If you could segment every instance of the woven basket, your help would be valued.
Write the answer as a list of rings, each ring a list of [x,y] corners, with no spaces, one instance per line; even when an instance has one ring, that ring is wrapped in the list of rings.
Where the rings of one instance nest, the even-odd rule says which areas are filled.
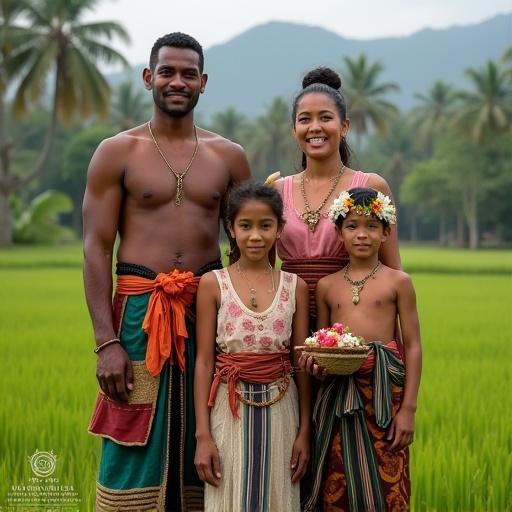
[[[370,347],[365,346],[341,348],[337,347],[331,348],[304,346],[299,349],[311,354],[314,358],[316,363],[325,368],[332,375],[349,375],[354,373],[362,366],[368,355]]]

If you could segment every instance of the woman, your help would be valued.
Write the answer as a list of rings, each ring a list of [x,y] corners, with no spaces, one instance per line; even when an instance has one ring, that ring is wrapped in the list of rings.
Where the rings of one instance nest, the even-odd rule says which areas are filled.
[[[277,244],[278,255],[282,259],[284,271],[296,273],[308,283],[310,298],[310,327],[313,331],[316,326],[315,290],[316,284],[321,277],[338,271],[348,263],[348,255],[340,243],[326,213],[334,199],[341,191],[356,187],[371,187],[391,197],[391,191],[386,181],[379,174],[361,172],[350,168],[350,153],[346,140],[350,122],[346,115],[347,109],[344,98],[340,92],[341,80],[337,73],[329,68],[315,68],[303,78],[303,89],[296,97],[293,104],[292,119],[295,138],[303,153],[302,162],[303,172],[275,181],[275,186],[282,196],[285,210],[286,223]],[[393,226],[388,240],[379,253],[379,259],[386,265],[396,269],[401,269],[396,227]]]

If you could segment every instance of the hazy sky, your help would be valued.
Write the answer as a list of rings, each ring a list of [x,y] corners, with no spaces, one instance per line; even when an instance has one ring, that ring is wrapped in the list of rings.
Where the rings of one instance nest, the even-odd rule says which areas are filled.
[[[89,16],[90,20],[114,20],[122,23],[130,34],[132,42],[129,48],[123,48],[123,53],[132,64],[146,62],[152,45],[156,38],[168,32],[179,31],[191,34],[206,48],[226,41],[253,26],[274,20],[321,26],[348,38],[371,39],[389,36],[403,36],[427,27],[438,28],[476,23],[500,13],[512,12],[512,0],[354,0],[350,2],[341,0],[198,0],[182,0],[178,2],[171,0],[102,0],[95,11]],[[122,49],[116,43],[115,48]]]

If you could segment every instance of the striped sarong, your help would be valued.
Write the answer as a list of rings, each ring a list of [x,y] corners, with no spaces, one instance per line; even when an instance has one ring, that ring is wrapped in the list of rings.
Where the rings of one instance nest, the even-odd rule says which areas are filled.
[[[131,295],[116,293],[113,302],[114,326],[131,362],[134,373],[134,387],[128,403],[114,402],[100,393],[89,429],[91,433],[103,437],[101,458],[97,486],[96,511],[132,511],[153,510],[179,512],[203,510],[203,484],[198,476],[194,465],[195,441],[195,416],[193,404],[193,381],[195,361],[195,325],[194,302],[188,304],[185,313],[185,327],[188,337],[183,343],[183,355],[184,367],[179,364],[180,358],[176,356],[174,365],[169,357],[156,376],[149,371],[147,364],[148,337],[143,328],[152,293],[148,292]],[[121,276],[136,276],[152,281],[158,277],[152,270],[136,264],[118,263],[117,274]],[[215,268],[221,268],[220,261],[206,265],[195,274],[198,276]]]
[[[334,511],[370,511],[407,510],[409,505],[410,489],[408,474],[408,448],[395,453],[388,450],[389,442],[385,440],[385,434],[400,404],[405,375],[405,368],[394,341],[385,345],[372,341],[370,355],[361,369],[354,375],[330,379],[322,388],[315,406],[314,417],[316,432],[313,454],[313,483],[311,495],[304,505],[304,511],[310,511],[328,509]]]

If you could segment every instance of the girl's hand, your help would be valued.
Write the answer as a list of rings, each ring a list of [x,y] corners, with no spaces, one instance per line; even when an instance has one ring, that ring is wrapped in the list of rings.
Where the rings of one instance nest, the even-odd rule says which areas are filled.
[[[401,450],[412,443],[414,438],[414,412],[400,409],[394,418],[390,426],[386,437],[388,441],[393,441],[390,447],[390,451],[397,451]]]
[[[310,442],[309,435],[299,433],[296,438],[292,450],[291,466],[292,476],[292,484],[298,482],[304,475],[308,466],[310,458]]]
[[[212,438],[210,437],[206,439],[198,439],[197,442],[195,457],[194,462],[200,479],[205,482],[213,486],[218,487],[221,478],[220,461],[218,450]]]
[[[328,374],[327,370],[323,367],[315,363],[314,357],[311,355],[303,351],[298,361],[298,364],[301,369],[320,380],[323,381],[327,378]]]

